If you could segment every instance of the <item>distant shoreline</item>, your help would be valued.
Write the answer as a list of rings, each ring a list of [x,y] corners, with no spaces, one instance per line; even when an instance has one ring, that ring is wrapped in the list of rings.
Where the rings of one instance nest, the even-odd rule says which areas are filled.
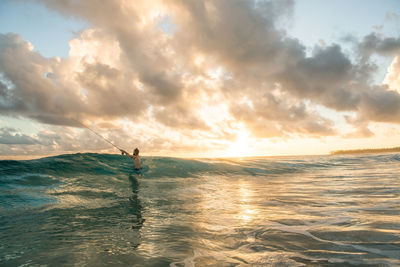
[[[391,148],[386,148],[368,149],[363,149],[345,150],[340,150],[332,151],[329,153],[333,155],[344,154],[359,154],[378,153],[387,153],[396,152],[400,152],[400,147],[395,147]]]

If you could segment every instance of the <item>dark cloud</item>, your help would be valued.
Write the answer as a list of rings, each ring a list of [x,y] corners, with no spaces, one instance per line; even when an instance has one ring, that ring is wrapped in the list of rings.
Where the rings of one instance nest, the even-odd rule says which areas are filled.
[[[257,99],[252,100],[251,105],[245,102],[240,104],[231,105],[231,111],[237,120],[244,121],[247,126],[256,137],[262,138],[282,136],[292,133],[297,133],[305,135],[318,136],[323,136],[336,134],[333,126],[333,122],[320,116],[315,112],[308,110],[306,106],[303,102],[297,102],[289,101],[285,98],[279,98],[271,94],[267,93]]]
[[[79,122],[72,118],[68,118],[63,116],[60,116],[48,114],[43,114],[45,115],[30,115],[29,117],[38,121],[42,123],[54,125],[66,126],[81,127],[83,126],[79,123]]]
[[[390,91],[384,86],[375,86],[363,96],[363,101],[361,106],[361,110],[365,117],[372,121],[389,122],[400,123],[400,94],[395,91]]]
[[[153,111],[155,119],[159,122],[165,125],[173,128],[177,128],[193,130],[209,130],[209,128],[203,120],[197,117],[193,113],[187,113],[188,107],[181,105],[175,105],[171,108],[167,108],[161,107],[157,108]]]
[[[140,81],[149,86],[153,94],[156,98],[156,100],[162,104],[168,104],[175,103],[180,97],[181,90],[183,86],[178,83],[173,81],[173,77],[167,77],[166,72],[157,73],[151,72],[146,73],[141,73],[139,77],[140,77]],[[175,76],[178,81],[180,76]]]
[[[13,128],[3,127],[4,128],[0,128],[0,144],[11,145],[29,145],[38,144],[39,140],[27,135],[19,133],[18,130],[17,130]]]
[[[264,73],[280,68],[283,62],[287,62],[298,56],[302,56],[303,48],[297,41],[287,38],[283,31],[277,29],[275,24],[276,20],[286,14],[291,12],[293,5],[293,1],[232,1],[228,0],[222,1],[176,1],[169,1],[177,10],[174,18],[180,29],[175,35],[176,43],[180,51],[200,51],[215,57],[232,71],[239,72],[255,68]]]
[[[299,97],[313,100],[336,110],[354,110],[360,100],[360,98],[353,89],[351,84],[355,82],[356,68],[342,51],[339,45],[334,45],[323,48],[321,47],[315,47],[312,57],[305,57],[292,64],[288,64],[284,71],[276,75],[276,81],[282,84],[282,87]]]
[[[375,33],[371,33],[363,38],[361,42],[358,43],[358,49],[361,53],[363,55],[368,57],[374,53],[386,56],[393,56],[400,53],[400,38],[387,37],[385,38]]]

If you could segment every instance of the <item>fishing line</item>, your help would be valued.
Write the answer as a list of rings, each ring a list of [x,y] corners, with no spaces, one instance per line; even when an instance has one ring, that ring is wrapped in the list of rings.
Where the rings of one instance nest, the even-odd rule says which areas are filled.
[[[73,118],[70,118],[75,121],[81,125],[95,134],[99,137],[101,138],[116,148],[121,151],[123,149],[121,149],[117,146],[115,145],[110,141],[95,131],[85,125],[79,121]]]

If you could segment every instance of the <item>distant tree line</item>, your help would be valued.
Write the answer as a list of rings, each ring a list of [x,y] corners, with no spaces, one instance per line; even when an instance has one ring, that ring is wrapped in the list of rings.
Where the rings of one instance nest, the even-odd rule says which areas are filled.
[[[335,155],[336,154],[355,154],[374,153],[387,153],[396,152],[400,152],[400,147],[395,147],[391,148],[387,148],[369,149],[364,149],[346,150],[341,150],[331,151],[330,153]]]

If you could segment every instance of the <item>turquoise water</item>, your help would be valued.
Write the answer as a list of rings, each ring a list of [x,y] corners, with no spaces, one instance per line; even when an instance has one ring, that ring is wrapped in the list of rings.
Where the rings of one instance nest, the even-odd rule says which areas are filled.
[[[400,154],[327,156],[196,160],[156,157],[144,157],[142,174],[133,174],[131,159],[117,155],[93,154],[73,154],[27,161],[0,161],[0,266],[400,266]]]

